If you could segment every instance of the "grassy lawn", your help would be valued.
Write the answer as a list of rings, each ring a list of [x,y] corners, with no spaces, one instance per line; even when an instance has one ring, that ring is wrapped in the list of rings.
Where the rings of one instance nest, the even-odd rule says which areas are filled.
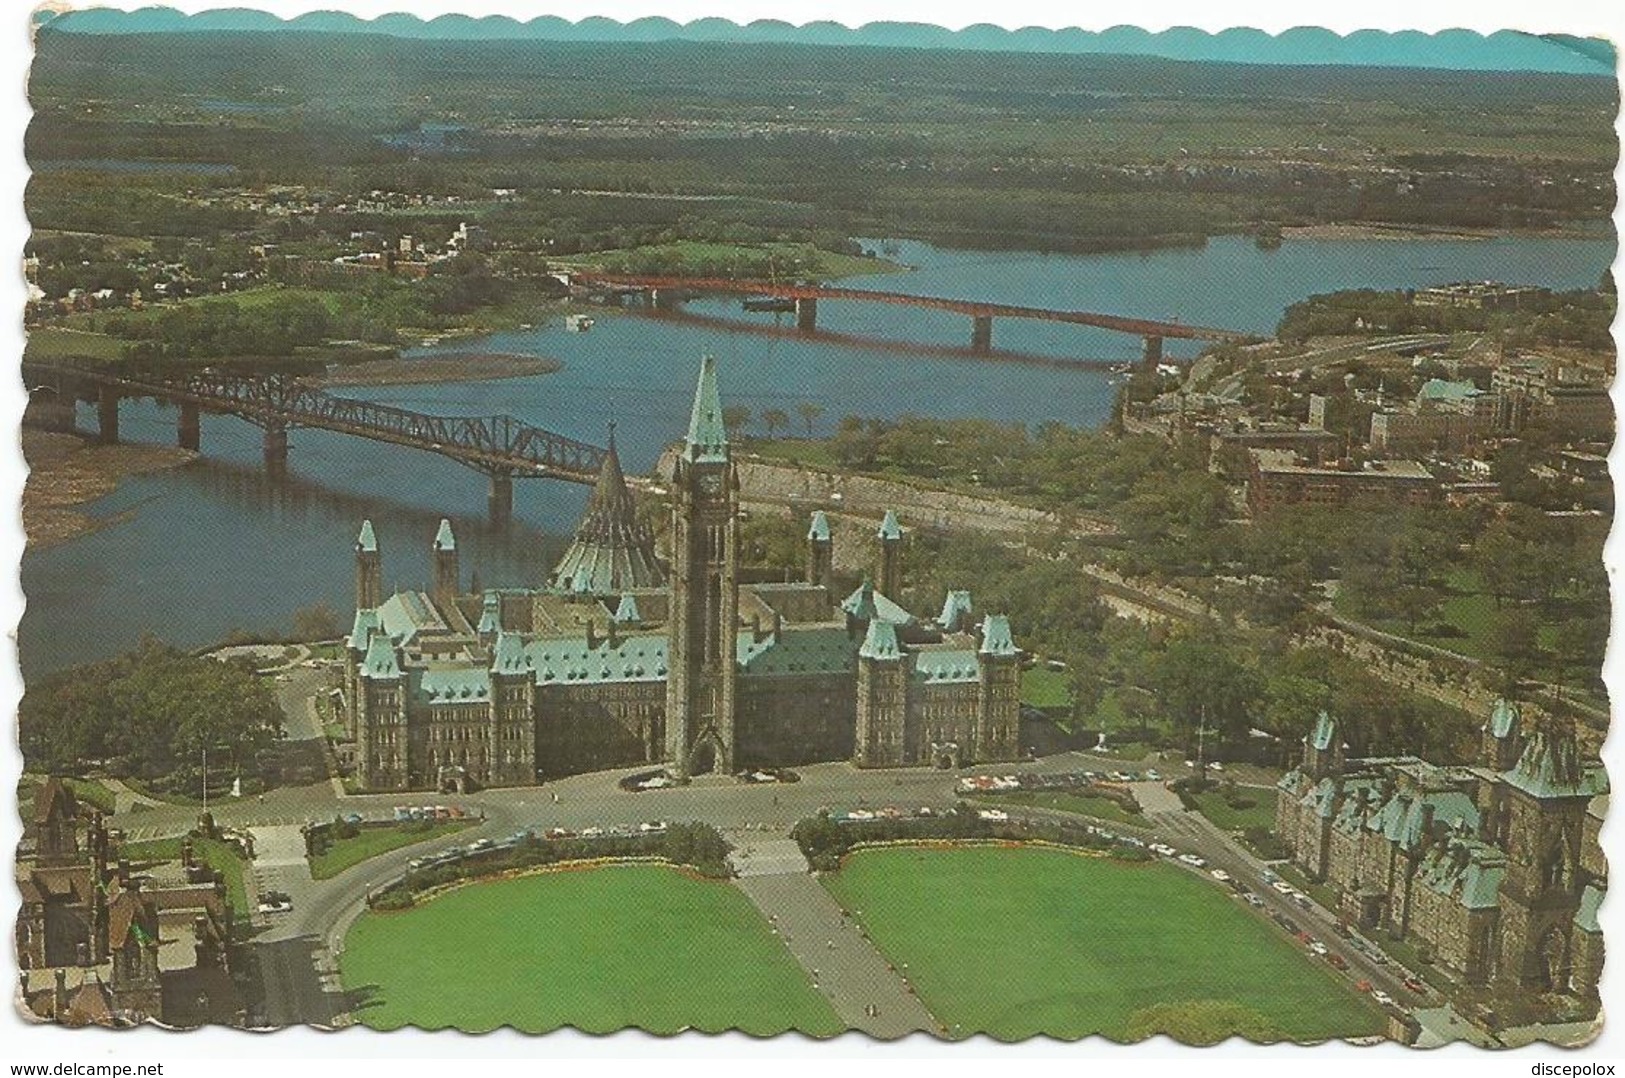
[[[1011,804],[1025,805],[1079,814],[1114,822],[1144,825],[1146,821],[1142,815],[1127,813],[1109,798],[1082,795],[1063,791],[1019,791],[977,800],[977,803],[996,808],[1005,807]]]
[[[1260,827],[1269,830],[1274,828],[1277,791],[1271,788],[1241,787],[1237,791],[1239,798],[1254,802],[1251,808],[1232,808],[1220,791],[1215,789],[1192,795],[1198,806],[1198,810],[1219,828],[1230,831],[1244,831],[1249,828]]]
[[[202,861],[223,876],[234,918],[237,922],[246,922],[250,916],[244,880],[245,861],[235,845],[223,841],[199,838],[193,840],[195,854]],[[135,864],[146,862],[180,861],[183,838],[173,838],[125,843],[122,848],[123,855]]]
[[[124,341],[108,335],[54,326],[40,326],[28,329],[24,355],[27,360],[38,361],[85,359],[100,361],[112,361],[121,358]]]
[[[907,971],[926,1006],[957,1036],[983,1031],[1003,1040],[1043,1034],[1069,1039],[1097,1033],[1118,1037],[1153,1006],[1219,1003],[1239,1006],[1254,1025],[1303,1042],[1380,1033],[1384,1017],[1329,968],[1310,959],[1286,938],[1214,885],[1164,864],[1131,865],[1052,850],[973,848],[958,850],[862,850],[824,880],[838,901],[858,918],[890,961]]]
[[[470,820],[448,820],[426,827],[413,827],[405,825],[394,825],[361,828],[356,837],[337,839],[324,853],[308,858],[312,876],[318,880],[331,878],[349,868],[373,857],[414,844],[457,832],[478,822]]]
[[[342,964],[345,987],[363,998],[357,1017],[372,1028],[393,1029],[406,1024],[480,1032],[508,1024],[526,1032],[547,1032],[568,1024],[596,1034],[634,1026],[662,1035],[693,1027],[707,1032],[738,1028],[757,1037],[795,1029],[823,1037],[841,1031],[841,1022],[742,893],[728,883],[697,879],[665,867],[637,866],[554,873],[461,888],[404,913],[364,914],[347,936]]]
[[[1021,703],[1042,709],[1070,709],[1073,703],[1065,672],[1052,670],[1040,665],[1024,670],[1021,681]]]

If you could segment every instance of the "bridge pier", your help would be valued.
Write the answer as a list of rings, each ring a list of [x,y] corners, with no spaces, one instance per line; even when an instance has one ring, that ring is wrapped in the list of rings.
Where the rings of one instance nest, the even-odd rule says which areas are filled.
[[[512,518],[513,495],[511,474],[506,472],[497,472],[489,474],[488,506],[488,519],[494,525],[504,525],[510,522]]]
[[[796,329],[802,333],[812,333],[816,331],[817,309],[818,300],[814,297],[802,297],[795,300]]]
[[[267,473],[274,478],[283,478],[287,471],[288,445],[287,425],[280,422],[271,422],[264,427],[263,457]]]
[[[1143,364],[1146,369],[1153,371],[1161,363],[1163,356],[1163,338],[1159,336],[1146,336],[1143,340]]]
[[[102,444],[117,444],[119,440],[119,404],[120,398],[117,388],[106,385],[98,387],[97,402],[98,426],[98,441]]]
[[[971,347],[972,351],[979,354],[985,354],[990,352],[992,348],[992,337],[993,319],[991,315],[974,315],[973,320]]]
[[[177,427],[177,439],[179,447],[196,452],[200,449],[200,409],[196,403],[183,401],[179,406],[179,415]]]

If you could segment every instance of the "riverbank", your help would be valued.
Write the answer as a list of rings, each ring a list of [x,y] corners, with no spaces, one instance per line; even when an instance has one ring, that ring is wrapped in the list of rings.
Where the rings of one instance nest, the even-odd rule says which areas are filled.
[[[75,435],[24,428],[22,432],[22,449],[30,470],[23,493],[22,515],[29,548],[36,551],[57,545],[126,519],[127,513],[97,519],[78,509],[113,492],[124,478],[178,467],[197,458],[196,452],[169,446],[128,444],[106,446],[92,444]]]
[[[442,353],[430,357],[375,360],[338,367],[311,381],[324,388],[412,385],[458,382],[490,381],[555,373],[564,367],[560,361],[550,358],[501,353]]]
[[[1281,228],[1280,233],[1284,240],[1346,241],[1377,240],[1415,241],[1420,240],[1491,240],[1510,237],[1535,237],[1559,239],[1594,239],[1596,234],[1580,228],[1524,229],[1476,229],[1354,222],[1350,223],[1329,223]]]

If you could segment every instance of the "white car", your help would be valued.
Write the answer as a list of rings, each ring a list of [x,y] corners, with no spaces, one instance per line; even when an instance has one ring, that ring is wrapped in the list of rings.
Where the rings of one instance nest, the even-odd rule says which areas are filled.
[[[639,830],[644,833],[662,833],[666,831],[668,826],[664,821],[657,821],[655,822],[650,822],[639,825]]]
[[[1206,867],[1206,860],[1196,855],[1187,853],[1178,856],[1178,860],[1193,867],[1200,868]]]
[[[262,898],[257,907],[259,913],[264,914],[286,913],[291,911],[293,907],[290,896],[279,892],[267,892]]]
[[[1380,1005],[1387,1006],[1396,1006],[1396,1001],[1389,994],[1380,989],[1373,989],[1371,993],[1372,999]]]
[[[1153,851],[1158,854],[1165,857],[1173,857],[1177,855],[1177,851],[1173,847],[1160,843],[1156,843],[1149,846]]]
[[[1156,770],[1152,769],[1153,770],[1147,770],[1144,775],[1145,780],[1154,782],[1161,781],[1162,777],[1160,773]]]
[[[1328,947],[1323,943],[1319,941],[1311,941],[1309,945],[1309,950],[1318,956],[1325,956],[1328,952]]]
[[[978,817],[983,820],[992,821],[1006,821],[1010,818],[1007,813],[1001,810],[991,809],[985,809],[978,812]]]
[[[1208,765],[1209,769],[1213,771],[1222,773],[1225,769],[1222,763],[1215,761]]]
[[[1232,878],[1229,873],[1222,869],[1214,869],[1209,872],[1212,878],[1221,883],[1228,883]]]
[[[1295,889],[1289,884],[1284,881],[1277,879],[1270,883],[1271,888],[1283,896],[1290,897],[1295,893]]]

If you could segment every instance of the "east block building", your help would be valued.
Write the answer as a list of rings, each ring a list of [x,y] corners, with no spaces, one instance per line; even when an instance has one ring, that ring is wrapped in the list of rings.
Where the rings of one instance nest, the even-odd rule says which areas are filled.
[[[899,606],[903,530],[890,512],[876,533],[874,577],[843,598],[832,589],[832,533],[823,512],[811,515],[803,581],[767,581],[741,564],[739,482],[724,425],[714,363],[706,359],[670,486],[669,561],[658,558],[652,530],[638,517],[613,440],[574,540],[544,586],[461,592],[456,539],[444,520],[431,546],[431,589],[383,595],[379,540],[368,522],[356,542],[356,616],[348,642],[345,705],[362,785],[377,790],[520,785],[559,775],[640,764],[663,765],[676,777],[845,759],[870,768],[1013,760],[1018,754],[1020,653],[1004,616],[975,617],[968,591],[951,591],[937,617],[920,617]]]
[[[1466,984],[1512,993],[1553,992],[1596,1002],[1603,955],[1597,912],[1606,890],[1606,868],[1598,838],[1608,786],[1601,762],[1582,760],[1573,735],[1526,729],[1517,705],[1501,700],[1483,728],[1479,759],[1471,766],[1440,767],[1414,757],[1347,758],[1336,721],[1322,713],[1304,744],[1302,763],[1279,782],[1276,831],[1306,875],[1331,886],[1340,899],[1339,913],[1350,923],[1429,947],[1439,965]]]

